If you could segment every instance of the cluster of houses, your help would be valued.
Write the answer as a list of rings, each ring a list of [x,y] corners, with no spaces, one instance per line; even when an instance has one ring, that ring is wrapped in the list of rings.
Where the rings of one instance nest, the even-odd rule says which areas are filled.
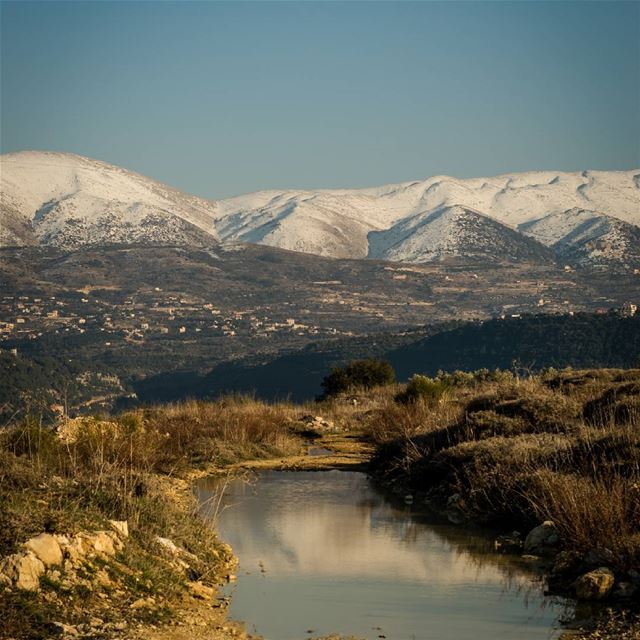
[[[83,295],[48,296],[8,295],[0,296],[0,342],[11,340],[37,339],[46,334],[83,334],[90,331],[117,335],[129,341],[140,341],[168,335],[191,337],[201,333],[222,337],[249,336],[268,337],[280,332],[302,335],[337,334],[339,330],[323,328],[288,317],[270,318],[253,310],[227,311],[210,302],[204,302],[161,292],[158,288],[144,296],[117,298],[107,293],[99,296]]]

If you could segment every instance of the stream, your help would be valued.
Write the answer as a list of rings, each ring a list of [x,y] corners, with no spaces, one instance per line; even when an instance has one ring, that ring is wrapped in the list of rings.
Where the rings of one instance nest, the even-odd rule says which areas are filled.
[[[557,638],[560,632],[558,620],[570,607],[563,599],[544,596],[544,582],[539,572],[517,556],[495,554],[492,541],[486,534],[438,521],[418,505],[392,504],[361,471],[265,471],[250,480],[234,479],[222,488],[220,479],[204,478],[195,487],[204,516],[212,520],[221,538],[230,544],[240,561],[237,580],[225,587],[224,594],[231,596],[230,617],[245,622],[248,631],[262,635],[267,640],[298,640],[334,633],[351,634],[359,638],[401,640],[532,640]]]

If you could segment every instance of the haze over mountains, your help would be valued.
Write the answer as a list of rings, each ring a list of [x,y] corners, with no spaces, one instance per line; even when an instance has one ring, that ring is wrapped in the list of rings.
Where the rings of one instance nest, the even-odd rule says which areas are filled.
[[[29,151],[1,155],[0,246],[48,245],[70,250],[86,245],[143,243],[196,245],[241,241],[336,258],[367,258],[416,263],[459,257],[490,261],[557,261],[579,267],[594,266],[627,270],[640,267],[640,170],[569,173],[547,171],[510,174],[488,178],[458,179],[440,175],[419,181],[358,190],[283,190],[263,191],[213,202],[184,193],[133,172],[112,165],[71,154]]]

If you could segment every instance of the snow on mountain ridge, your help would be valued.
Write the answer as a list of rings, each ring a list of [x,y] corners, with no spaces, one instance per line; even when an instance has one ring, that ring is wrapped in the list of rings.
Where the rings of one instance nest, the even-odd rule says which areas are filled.
[[[416,214],[401,220],[389,229],[381,232],[372,232],[369,237],[370,257],[394,261],[427,262],[451,256],[464,256],[491,262],[498,262],[504,259],[550,262],[554,260],[552,251],[538,242],[499,222],[478,211],[456,205]]]
[[[521,225],[520,229],[524,234],[544,239],[545,244],[552,247],[558,256],[571,264],[607,266],[616,263],[625,262],[633,266],[640,266],[640,227],[626,223],[616,218],[588,210],[575,208],[564,212],[553,214],[532,222]]]
[[[633,249],[634,231],[640,224],[640,171],[594,171],[572,172],[540,171],[465,179],[441,175],[421,180],[361,189],[267,190],[211,202],[186,194],[139,174],[82,156],[44,152],[23,152],[1,156],[2,180],[2,209],[0,213],[0,245],[45,243],[71,248],[85,244],[124,242],[209,243],[218,241],[255,243],[333,257],[377,257],[405,261],[423,261],[449,254],[462,255],[480,238],[498,237],[517,243],[519,254],[533,248],[487,220],[560,251],[570,244],[587,262],[590,255],[604,257],[608,251],[624,262],[624,252]],[[448,211],[442,220],[429,216],[443,209]],[[589,225],[591,237],[583,233],[586,220],[597,220]],[[615,221],[603,223],[598,216]],[[461,239],[448,237],[459,232]]]
[[[28,151],[3,155],[0,160],[2,171],[2,218],[10,218],[12,228],[19,224],[32,233],[36,241],[68,248],[104,242],[170,242],[191,241],[200,236],[207,237],[213,242],[217,240],[212,224],[215,205],[205,200],[178,191],[158,182],[122,168],[73,154]],[[0,244],[11,244],[11,237],[2,229],[0,233]],[[14,242],[26,239],[17,237]]]

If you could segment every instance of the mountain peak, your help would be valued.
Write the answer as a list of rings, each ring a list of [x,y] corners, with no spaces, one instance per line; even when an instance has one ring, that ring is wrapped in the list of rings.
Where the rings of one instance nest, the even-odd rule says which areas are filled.
[[[573,172],[541,171],[466,179],[440,175],[417,181],[356,190],[268,190],[213,202],[195,197],[126,169],[74,154],[43,151],[26,151],[1,155],[2,183],[0,245],[50,244],[69,250],[87,244],[139,243],[202,244],[224,241],[256,243],[331,257],[374,258],[414,262],[436,260],[448,255],[496,257],[510,255],[549,259],[543,245],[564,257],[586,264],[597,254],[599,264],[610,254],[612,263],[635,265],[632,249],[640,219],[640,171],[593,171]],[[576,253],[576,241],[584,249]],[[492,242],[501,249],[489,250]]]

